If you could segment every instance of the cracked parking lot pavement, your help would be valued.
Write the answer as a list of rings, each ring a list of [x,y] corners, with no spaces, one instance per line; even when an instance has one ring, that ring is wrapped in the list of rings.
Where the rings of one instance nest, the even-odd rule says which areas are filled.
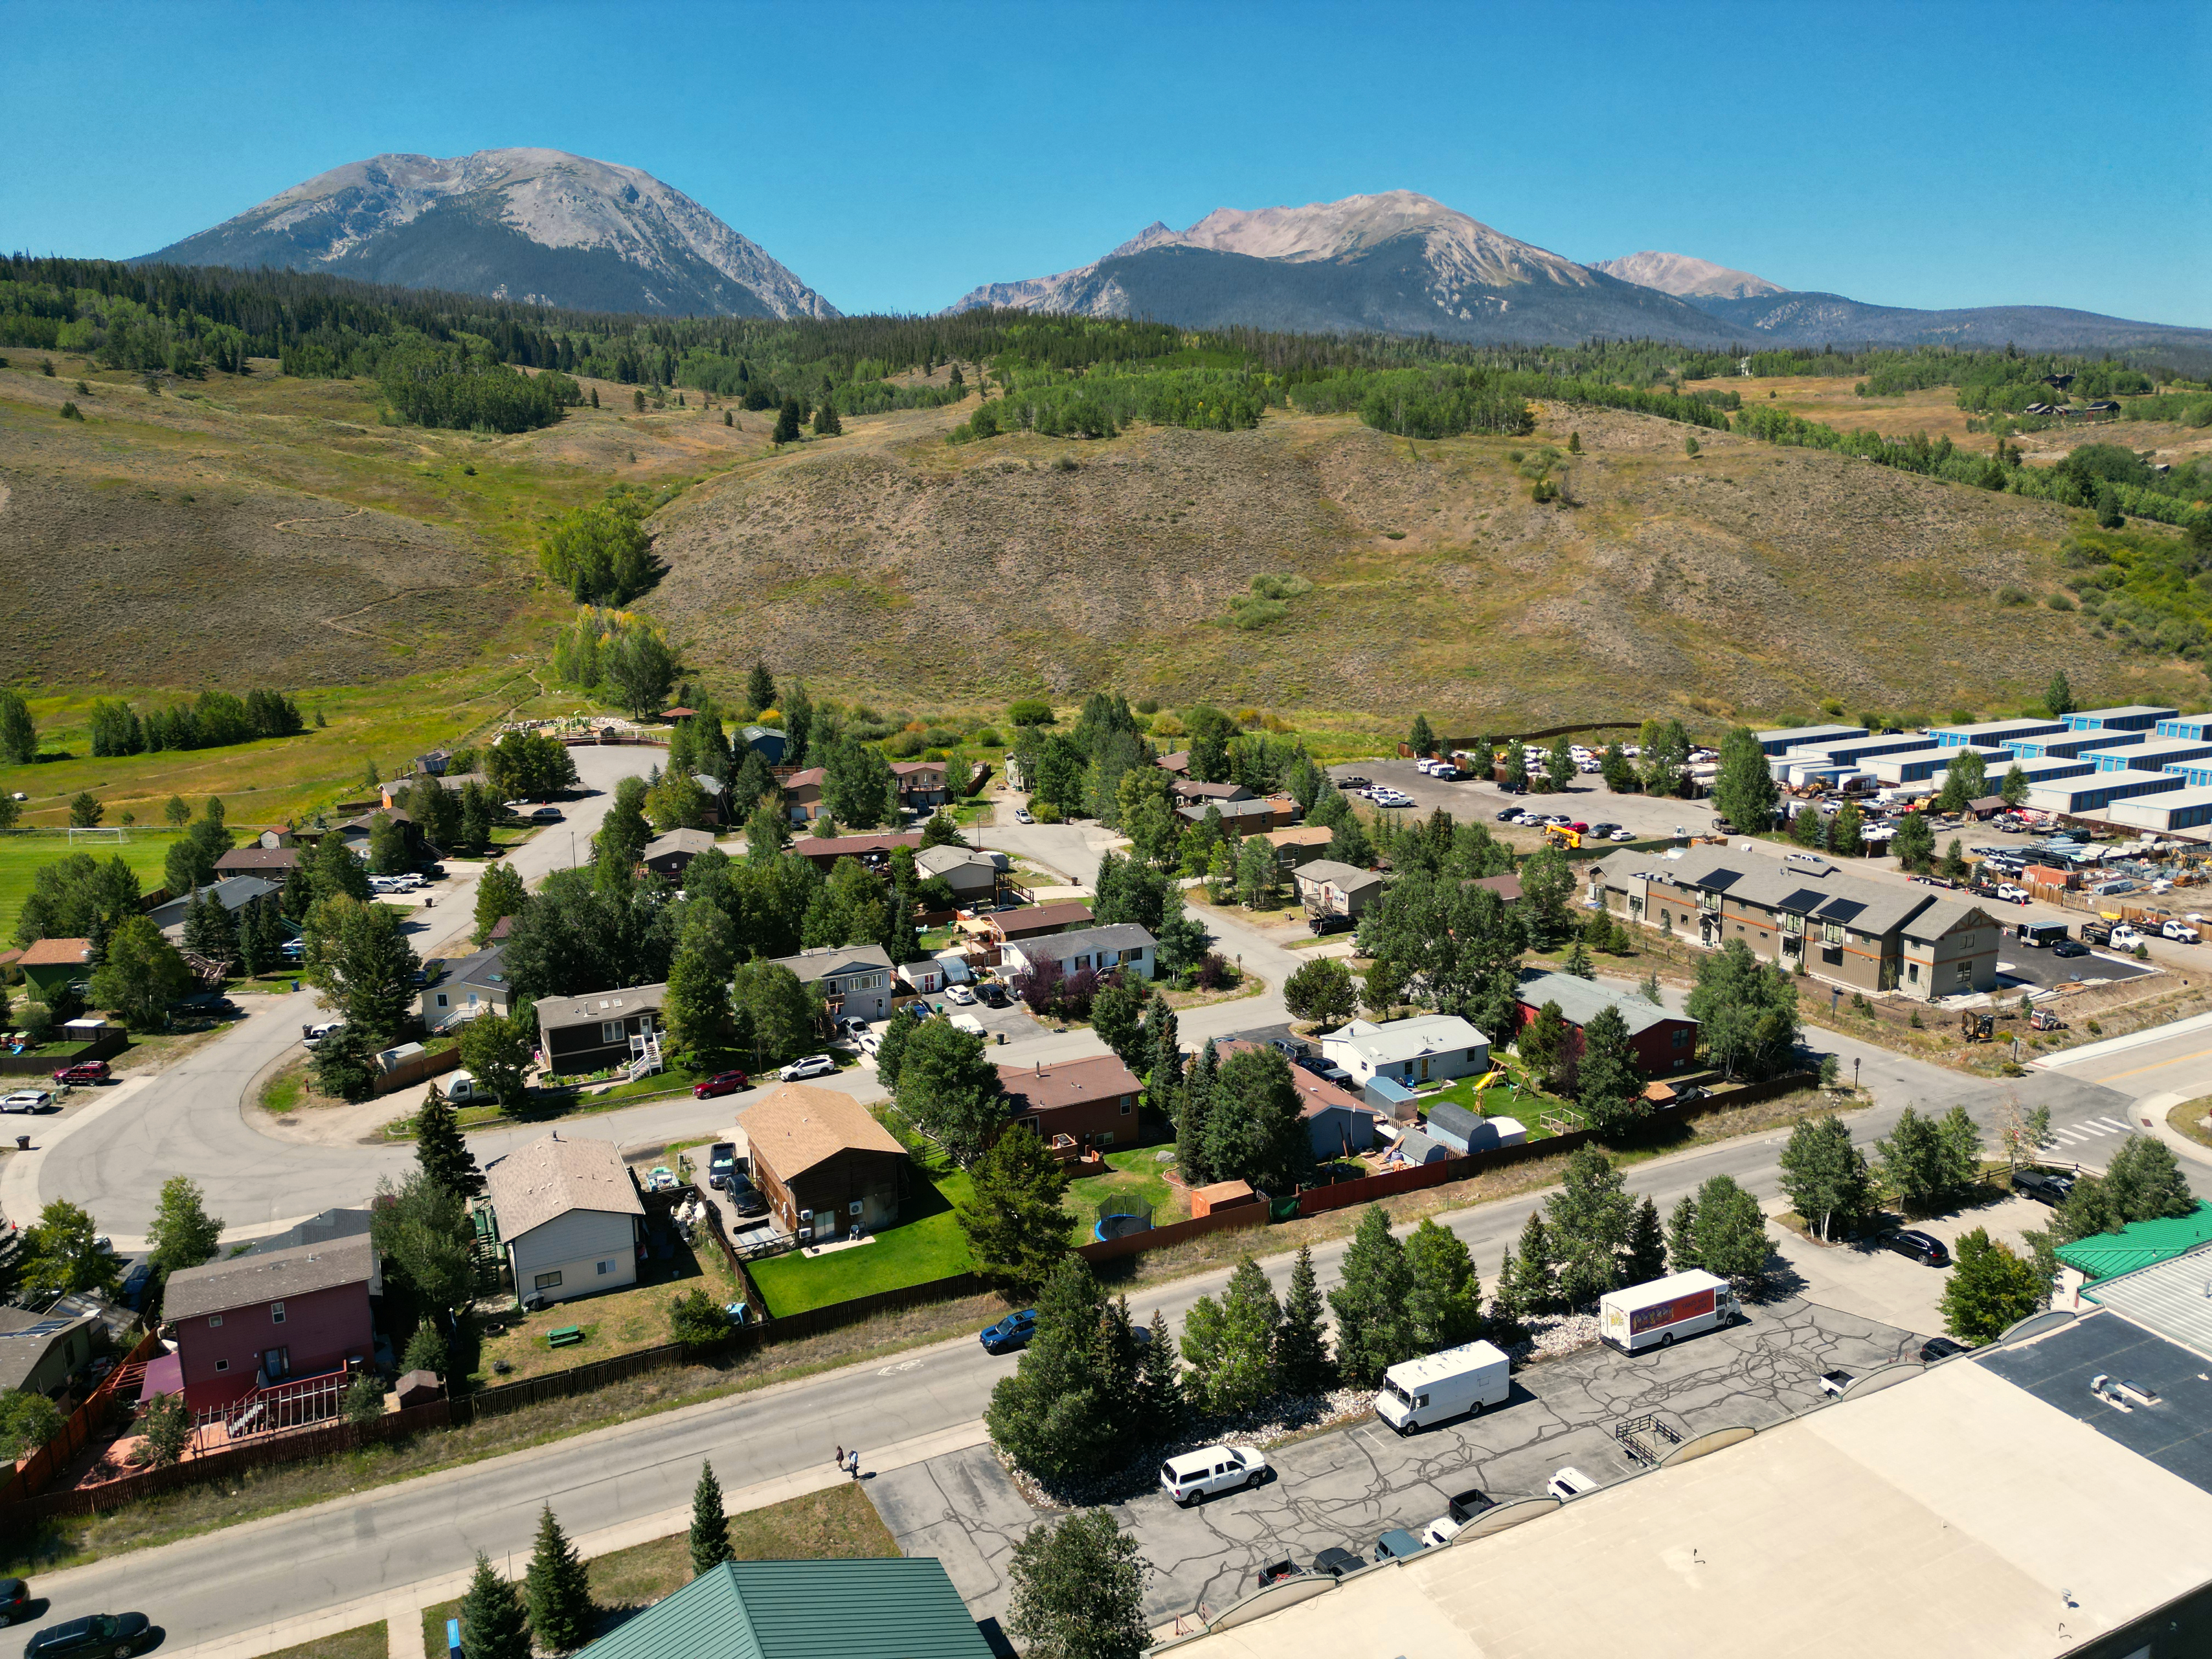
[[[1508,1403],[1404,1439],[1372,1418],[1270,1452],[1273,1477],[1258,1489],[1231,1493],[1181,1510],[1158,1491],[1111,1507],[1153,1567],[1146,1614],[1155,1626],[1194,1610],[1217,1613],[1253,1589],[1257,1568],[1287,1557],[1304,1565],[1332,1544],[1367,1556],[1380,1532],[1401,1527],[1416,1532],[1443,1512],[1449,1495],[1475,1486],[1500,1500],[1540,1495],[1554,1471],[1571,1464],[1606,1486],[1636,1470],[1613,1433],[1624,1419],[1653,1413],[1686,1441],[1727,1427],[1765,1428],[1823,1404],[1819,1376],[1838,1368],[1860,1376],[1915,1354],[1922,1335],[1795,1297],[1754,1305],[1735,1327],[1631,1357],[1600,1346],[1516,1372]],[[1003,1618],[1007,1598],[1006,1564],[1015,1543],[1037,1519],[987,1446],[947,1455],[871,1481],[871,1495],[904,1553],[939,1556],[977,1618]]]

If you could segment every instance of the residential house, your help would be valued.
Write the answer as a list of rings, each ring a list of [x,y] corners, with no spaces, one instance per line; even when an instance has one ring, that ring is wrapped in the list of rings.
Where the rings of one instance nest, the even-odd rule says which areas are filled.
[[[1607,1007],[1617,1009],[1625,1019],[1639,1069],[1648,1075],[1660,1075],[1692,1064],[1696,1055],[1698,1022],[1656,1006],[1632,991],[1611,989],[1571,974],[1524,970],[1516,994],[1521,1027],[1531,1024],[1547,1002],[1558,1004],[1567,1025],[1577,1039],[1589,1021]]]
[[[747,1142],[755,1183],[766,1199],[777,1225],[789,1232],[820,1241],[858,1230],[872,1231],[896,1224],[908,1187],[910,1164],[903,1146],[867,1110],[847,1093],[800,1084],[786,1084],[738,1115],[738,1127]]]
[[[806,858],[827,874],[839,858],[852,857],[865,862],[878,862],[901,847],[919,850],[921,840],[920,831],[870,833],[831,837],[802,836],[794,840],[788,849]]]
[[[640,854],[641,861],[647,868],[680,884],[684,873],[694,858],[715,846],[715,837],[709,830],[678,827],[647,842]]]
[[[424,983],[417,1000],[417,1012],[426,1030],[435,1035],[488,1013],[505,1017],[512,1005],[512,992],[504,965],[504,945],[491,945],[465,957],[451,962],[431,961],[427,966]]]
[[[699,772],[691,775],[691,779],[703,798],[705,816],[708,823],[719,825],[727,822],[726,784],[711,773]]]
[[[993,1650],[939,1559],[918,1556],[884,1559],[738,1560],[718,1564],[581,1650],[581,1659],[989,1659]]]
[[[373,827],[378,819],[386,817],[398,825],[405,846],[407,862],[417,866],[433,862],[440,854],[410,814],[398,808],[382,808],[338,823],[331,833],[339,836],[348,848],[365,861],[369,858]]]
[[[1292,874],[1300,901],[1309,915],[1358,917],[1380,896],[1383,884],[1382,875],[1334,860],[1317,858],[1300,866]]]
[[[1510,904],[1519,902],[1523,894],[1519,875],[1509,873],[1486,878],[1470,878],[1464,884],[1468,886],[1489,890],[1498,895],[1502,902]]]
[[[611,1141],[563,1138],[556,1131],[489,1164],[483,1173],[500,1248],[508,1261],[516,1296],[553,1303],[635,1284],[646,1215],[635,1177]]]
[[[1170,797],[1178,806],[1195,805],[1200,808],[1210,803],[1221,806],[1226,815],[1227,804],[1249,801],[1255,798],[1249,788],[1235,783],[1201,781],[1178,775],[1170,784]]]
[[[1056,963],[1064,975],[1089,969],[1103,975],[1118,969],[1147,980],[1153,976],[1156,942],[1150,932],[1136,923],[1121,923],[1025,938],[1003,946],[1002,966],[1012,974],[1048,962]]]
[[[98,1318],[90,1313],[61,1310],[44,1313],[0,1304],[0,1389],[53,1396],[62,1392],[90,1361]]]
[[[235,876],[220,878],[195,891],[219,902],[234,916],[258,898],[274,896],[281,892],[281,883],[251,876]],[[147,913],[149,919],[171,943],[181,943],[192,895],[161,903]]]
[[[1177,806],[1177,814],[1194,825],[1203,821],[1208,810],[1217,811],[1227,829],[1240,836],[1294,825],[1302,815],[1294,798],[1284,793],[1258,799],[1212,799]]]
[[[1001,872],[999,855],[962,846],[944,845],[921,848],[915,854],[916,869],[925,877],[934,876],[945,881],[957,905],[973,908],[990,908],[996,904]]]
[[[797,823],[810,823],[823,813],[822,790],[826,775],[825,768],[816,766],[795,771],[782,781],[782,794],[786,811],[790,820]]]
[[[951,799],[945,762],[921,760],[892,763],[890,767],[902,810],[926,813],[949,803]]]
[[[1180,775],[1187,775],[1190,763],[1190,753],[1186,750],[1159,756],[1154,763],[1162,769]]]
[[[1307,1125],[1315,1158],[1322,1161],[1362,1153],[1370,1149],[1376,1140],[1376,1126],[1384,1115],[1349,1089],[1295,1065],[1288,1069],[1301,1099],[1301,1113]],[[1218,1042],[1216,1050],[1223,1057],[1243,1049],[1260,1048],[1257,1042],[1238,1040]]]
[[[1323,857],[1334,837],[1334,830],[1325,825],[1304,825],[1267,831],[1261,837],[1274,848],[1279,868],[1291,872],[1315,860]]]
[[[217,857],[213,872],[218,879],[240,876],[252,877],[272,881],[280,885],[294,869],[301,867],[309,856],[309,850],[296,844],[269,846],[256,843],[234,848]]]
[[[1085,1151],[1133,1143],[1138,1138],[1142,1083],[1118,1057],[1109,1054],[1045,1065],[1040,1061],[1029,1066],[1000,1066],[997,1070],[1009,1102],[1011,1121],[1025,1124],[1046,1143],[1064,1134]]]
[[[791,971],[805,984],[821,986],[829,1015],[835,1018],[860,1018],[873,1022],[887,1018],[896,990],[890,958],[881,945],[817,947],[775,962]]]
[[[1978,908],[1924,887],[1893,885],[1846,873],[1829,860],[1793,854],[1780,860],[1728,848],[1690,848],[1678,858],[1618,857],[1589,869],[1589,895],[1621,915],[1711,949],[1740,939],[1759,959],[1865,994],[1897,991],[1925,1001],[1959,993],[1994,990],[1999,924]],[[1907,923],[1916,924],[1909,951]]]
[[[742,743],[761,755],[771,768],[781,764],[787,751],[787,738],[784,732],[776,728],[758,725],[748,725],[742,728],[739,737]]]
[[[179,1380],[186,1405],[197,1412],[228,1405],[257,1390],[295,1378],[322,1376],[373,1361],[375,1339],[372,1299],[382,1292],[380,1261],[368,1236],[360,1233],[216,1260],[168,1276],[161,1312],[178,1344]]]
[[[1079,902],[1062,902],[999,910],[982,919],[988,925],[991,939],[1000,945],[1092,926],[1095,917],[1090,908]]]
[[[15,961],[37,1000],[51,1003],[56,994],[90,977],[91,940],[81,938],[51,938],[36,940],[16,957]]]
[[[488,781],[481,772],[448,775],[419,773],[386,781],[377,787],[380,807],[387,809],[403,808],[410,793],[425,775],[433,776],[441,787],[457,796],[471,784],[487,785]]]
[[[628,1064],[662,1028],[661,1011],[667,988],[665,982],[562,998],[544,998],[535,1005],[540,1054],[545,1073],[554,1076],[573,1076]]]
[[[1386,1077],[1407,1085],[1477,1074],[1489,1070],[1490,1040],[1466,1020],[1456,1016],[1436,1014],[1407,1018],[1380,1024],[1358,1019],[1320,1039],[1323,1056],[1348,1073],[1362,1086],[1376,1077]]]

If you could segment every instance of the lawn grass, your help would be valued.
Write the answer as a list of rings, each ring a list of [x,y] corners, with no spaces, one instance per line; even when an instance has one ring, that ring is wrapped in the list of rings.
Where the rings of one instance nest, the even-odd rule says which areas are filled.
[[[847,1482],[760,1508],[736,1512],[729,1516],[729,1540],[734,1558],[740,1560],[896,1559],[899,1548],[858,1482]],[[589,1559],[586,1565],[593,1602],[611,1616],[601,1633],[629,1612],[657,1602],[692,1580],[688,1534],[681,1533]],[[426,1653],[443,1656],[446,1620],[459,1616],[459,1599],[422,1610]]]
[[[262,1656],[262,1659],[389,1659],[389,1638],[386,1621],[380,1620]],[[442,1620],[438,1632],[440,1645],[425,1650],[434,1655],[444,1654]]]
[[[2208,1111],[2212,1111],[2212,1097],[2204,1097],[2176,1104],[2167,1112],[2167,1123],[2173,1130],[2199,1145],[2212,1146],[2212,1128],[2208,1128],[2206,1121]]]
[[[1495,1055],[1492,1059],[1509,1073],[1508,1079],[1478,1092],[1478,1077],[1461,1078],[1440,1091],[1419,1092],[1416,1102],[1425,1112],[1439,1103],[1450,1103],[1482,1116],[1511,1116],[1524,1126],[1531,1140],[1547,1138],[1554,1133],[1540,1122],[1545,1112],[1574,1112],[1572,1103],[1528,1085],[1524,1076]]]
[[[559,1303],[534,1313],[501,1315],[500,1333],[479,1332],[472,1353],[465,1344],[456,1353],[457,1369],[465,1368],[471,1388],[488,1388],[582,1365],[673,1341],[668,1308],[674,1297],[702,1287],[720,1304],[733,1299],[738,1293],[718,1251],[709,1249],[702,1258],[678,1237],[673,1267],[654,1261],[652,1282]],[[583,1342],[553,1350],[547,1344],[546,1333],[573,1325],[584,1332]],[[501,1375],[493,1366],[504,1360],[511,1370]]]
[[[1164,1176],[1174,1165],[1172,1146],[1135,1147],[1109,1152],[1105,1158],[1108,1172],[1074,1180],[1070,1185],[1064,1206],[1083,1224],[1076,1242],[1088,1242],[1090,1227],[1100,1212],[1100,1205],[1109,1199],[1134,1199],[1151,1205],[1156,1225],[1184,1218],[1184,1204],[1177,1189],[1170,1187]]]
[[[307,1092],[308,1060],[301,1059],[289,1063],[263,1086],[258,1103],[264,1110],[275,1114],[289,1112],[298,1106]]]
[[[970,1178],[963,1172],[933,1175],[902,1208],[900,1223],[878,1233],[866,1244],[812,1259],[795,1251],[749,1263],[749,1270],[773,1316],[781,1316],[880,1291],[917,1285],[970,1271],[975,1264],[952,1206],[971,1195]]]
[[[18,831],[0,835],[0,940],[12,945],[16,923],[39,869],[67,858],[73,851],[88,854],[101,862],[120,856],[139,878],[142,891],[161,886],[164,862],[178,833],[166,828],[154,829],[141,825],[126,830],[122,845],[85,840],[72,848],[66,833]],[[0,769],[0,775],[24,773],[30,769]],[[3,785],[9,789],[27,787],[16,782]]]

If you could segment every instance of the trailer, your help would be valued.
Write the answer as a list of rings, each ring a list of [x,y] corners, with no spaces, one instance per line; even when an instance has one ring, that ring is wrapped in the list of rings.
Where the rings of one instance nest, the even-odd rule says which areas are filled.
[[[1502,1404],[1510,1397],[1510,1362],[1505,1353],[1489,1342],[1480,1340],[1395,1365],[1386,1370],[1375,1407],[1377,1415],[1402,1436],[1441,1421],[1480,1412],[1486,1405]]]
[[[1632,1462],[1648,1467],[1656,1467],[1681,1443],[1680,1435],[1655,1414],[1644,1414],[1624,1420],[1614,1426],[1613,1437]]]
[[[1624,1353],[1636,1353],[1655,1346],[1670,1346],[1678,1337],[1697,1334],[1731,1324],[1741,1311],[1728,1281],[1700,1270],[1692,1270],[1607,1294],[1600,1299],[1600,1340]]]

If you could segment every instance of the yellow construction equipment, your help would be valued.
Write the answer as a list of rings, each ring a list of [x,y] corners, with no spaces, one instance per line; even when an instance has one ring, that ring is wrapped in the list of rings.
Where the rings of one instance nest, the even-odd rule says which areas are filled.
[[[1546,828],[1546,838],[1553,846],[1570,849],[1578,849],[1583,842],[1580,832],[1562,826],[1552,825]]]

